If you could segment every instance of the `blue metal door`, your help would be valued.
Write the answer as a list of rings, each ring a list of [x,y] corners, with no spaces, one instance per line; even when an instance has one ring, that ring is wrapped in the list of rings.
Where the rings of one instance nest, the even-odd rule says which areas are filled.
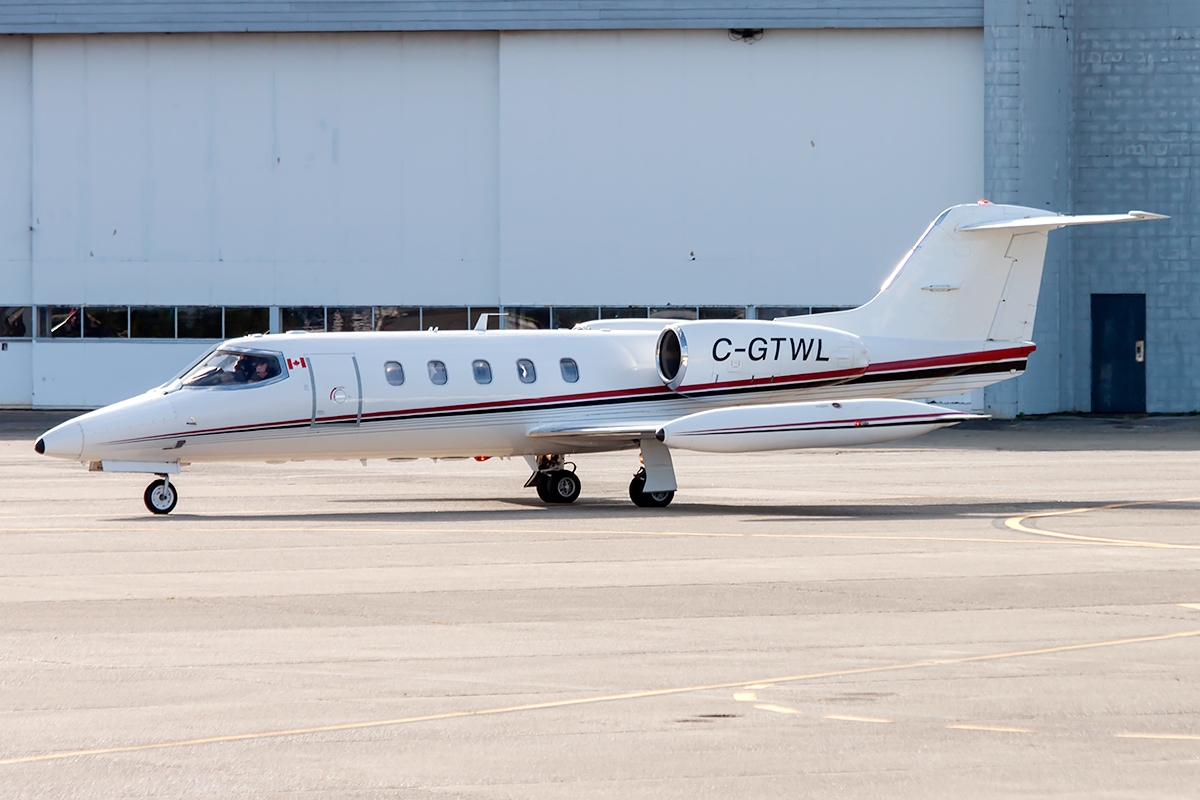
[[[1146,327],[1144,294],[1092,294],[1091,299],[1092,321],[1092,411],[1103,413],[1144,413],[1146,409],[1145,349]]]

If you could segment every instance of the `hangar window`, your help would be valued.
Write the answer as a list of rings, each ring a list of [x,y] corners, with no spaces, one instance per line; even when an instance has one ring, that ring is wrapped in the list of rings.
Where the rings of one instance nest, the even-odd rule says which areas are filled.
[[[403,367],[399,362],[393,361],[387,361],[384,366],[386,379],[389,384],[395,386],[399,386],[403,384],[405,379]]]
[[[219,339],[223,338],[223,328],[222,309],[218,307],[177,307],[176,321],[178,338],[184,338]]]
[[[32,336],[32,307],[0,307],[2,314],[0,318],[0,337],[21,338],[28,338]]]
[[[281,377],[286,377],[278,355],[260,352],[248,352],[223,348],[215,351],[189,371],[181,380],[183,387],[221,387],[230,388],[265,383]]]
[[[436,385],[446,385],[448,378],[448,374],[445,364],[439,360],[432,360],[428,362],[428,372],[431,382]]]
[[[81,337],[80,311],[79,307],[51,307],[40,307],[38,311],[38,318],[39,338],[77,338]]]
[[[224,312],[224,338],[235,338],[250,335],[256,333],[268,333],[270,329],[270,310],[266,307],[225,307]]]
[[[521,382],[527,384],[533,384],[536,380],[536,370],[532,361],[528,359],[521,359],[517,361],[517,368],[518,376]]]
[[[570,383],[576,383],[579,379],[579,373],[577,364],[573,359],[567,358],[560,359],[560,370],[564,381]]]
[[[175,338],[175,309],[171,307],[132,307],[130,311],[130,332],[131,338],[147,338],[164,339]]]
[[[85,338],[128,338],[129,328],[129,307],[93,307],[83,307],[83,334]]]
[[[326,330],[332,332],[361,332],[373,330],[372,307],[326,307]]]
[[[489,363],[485,360],[475,360],[472,364],[474,378],[477,383],[483,385],[492,383],[492,371]]]
[[[326,328],[326,316],[324,307],[281,307],[280,314],[283,331],[301,330],[311,332],[324,332]]]

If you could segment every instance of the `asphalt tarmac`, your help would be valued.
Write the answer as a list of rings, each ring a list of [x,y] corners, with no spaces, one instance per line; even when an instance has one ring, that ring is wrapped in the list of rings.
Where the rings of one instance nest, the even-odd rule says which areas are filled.
[[[677,454],[680,491],[668,510],[637,509],[625,495],[636,452],[577,458],[584,493],[573,507],[545,507],[522,485],[528,471],[523,461],[197,465],[176,479],[182,499],[170,517],[151,517],[140,500],[149,476],[102,474],[35,455],[31,443],[60,414],[0,413],[0,797],[356,798],[1197,797],[1200,768],[1200,418],[1038,420],[961,426],[894,447],[729,456]]]

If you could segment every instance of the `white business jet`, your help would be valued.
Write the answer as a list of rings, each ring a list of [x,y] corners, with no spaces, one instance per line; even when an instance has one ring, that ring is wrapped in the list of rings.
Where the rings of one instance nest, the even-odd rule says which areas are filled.
[[[175,379],[145,394],[77,417],[46,432],[35,444],[37,453],[87,463],[93,471],[154,473],[143,499],[151,512],[164,515],[175,508],[179,493],[170,478],[191,463],[221,461],[525,457],[533,471],[528,483],[546,503],[572,503],[580,494],[581,482],[566,457],[571,454],[640,448],[641,464],[628,489],[637,506],[665,507],[677,491],[671,449],[724,453],[875,444],[912,437],[974,416],[914,400],[960,393],[1020,375],[1035,347],[1031,339],[1048,231],[1065,226],[1165,218],[1144,212],[1063,217],[1032,208],[984,203],[951,207],[934,220],[869,303],[852,310],[763,321],[606,320],[584,323],[570,330],[500,330],[254,335],[221,343]]]

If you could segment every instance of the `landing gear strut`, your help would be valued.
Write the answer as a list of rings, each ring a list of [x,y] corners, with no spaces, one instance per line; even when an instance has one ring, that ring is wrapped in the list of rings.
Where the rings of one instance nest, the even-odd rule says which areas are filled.
[[[540,499],[547,504],[570,504],[578,498],[581,490],[581,482],[572,469],[568,470],[562,456],[540,456],[537,461],[537,468],[525,486],[534,486]]]
[[[169,513],[175,508],[178,498],[177,490],[169,483],[169,475],[160,475],[161,480],[156,480],[147,487],[144,493],[144,502],[148,510],[157,515],[164,515]]]
[[[673,500],[675,491],[666,491],[648,492],[644,491],[646,480],[646,472],[643,467],[634,476],[629,486],[629,495],[634,504],[640,507],[651,508],[660,508],[668,506]]]

